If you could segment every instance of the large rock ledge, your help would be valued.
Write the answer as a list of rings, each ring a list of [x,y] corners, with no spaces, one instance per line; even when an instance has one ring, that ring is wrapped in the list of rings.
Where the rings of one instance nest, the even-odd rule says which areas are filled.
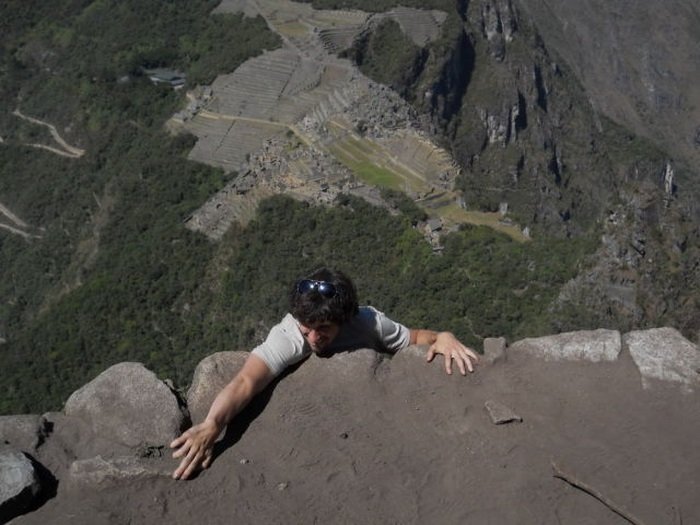
[[[167,478],[176,464],[169,457],[168,443],[189,424],[204,417],[214,397],[242,365],[248,354],[244,352],[222,352],[207,357],[196,368],[185,402],[168,385],[139,363],[121,363],[111,367],[69,397],[63,412],[40,415],[0,416],[0,491],[0,523],[41,506],[48,500],[61,498],[61,493],[85,489],[100,490],[143,480]],[[635,366],[643,390],[681,386],[682,395],[692,394],[700,384],[700,354],[697,347],[672,328],[659,328],[622,334],[612,330],[582,331],[521,340],[507,347],[503,338],[485,340],[481,368],[473,378],[488,378],[488,368],[506,367],[509,361],[534,359],[547,363],[589,362],[596,366],[612,363],[629,354]],[[290,379],[298,386],[288,395],[291,409],[282,411],[276,416],[283,423],[313,424],[311,418],[331,406],[342,414],[345,399],[356,398],[367,392],[386,392],[382,382],[393,374],[421,378],[425,349],[411,347],[391,358],[366,350],[338,354],[329,358],[312,357],[291,373]],[[509,413],[509,390],[498,400],[488,399],[483,405],[495,423],[522,421],[522,416]],[[447,434],[463,434],[473,428],[468,421],[452,426],[436,419],[435,427]],[[324,390],[324,400],[316,399],[311,391],[307,397],[298,385]],[[508,418],[494,417],[494,406],[510,414]],[[440,356],[433,367],[443,376]],[[59,488],[57,497],[54,490],[57,480]]]

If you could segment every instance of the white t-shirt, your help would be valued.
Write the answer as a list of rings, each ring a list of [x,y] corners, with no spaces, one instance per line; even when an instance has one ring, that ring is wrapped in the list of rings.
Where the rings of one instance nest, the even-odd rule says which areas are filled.
[[[408,346],[410,342],[410,332],[408,328],[392,320],[381,312],[370,306],[361,306],[356,316],[342,325],[337,336],[324,351],[325,353],[362,348],[370,348],[381,351],[395,352]],[[302,335],[298,323],[289,312],[280,322],[271,329],[265,341],[251,352],[264,361],[274,376],[279,375],[283,370],[307,357],[312,351]]]

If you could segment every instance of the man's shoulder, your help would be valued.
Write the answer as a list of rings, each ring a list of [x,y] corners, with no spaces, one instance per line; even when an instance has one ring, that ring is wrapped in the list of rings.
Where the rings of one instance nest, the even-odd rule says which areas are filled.
[[[358,312],[355,317],[360,320],[372,320],[376,319],[381,312],[375,308],[371,306],[367,305],[362,305],[364,306],[359,306]]]
[[[303,337],[298,328],[296,321],[291,314],[287,314],[279,323],[272,327],[265,341],[257,347],[251,352],[263,360],[274,375],[278,375],[288,366],[297,362],[309,354],[304,344]]]
[[[287,341],[292,344],[302,342],[303,340],[296,321],[292,315],[288,313],[284,316],[282,320],[271,328],[268,334],[267,341],[282,342]]]
[[[348,322],[353,328],[360,329],[367,329],[376,330],[381,325],[382,319],[386,317],[381,311],[369,305],[359,306],[358,313]]]
[[[392,320],[381,311],[371,306],[361,306],[355,316],[344,326],[337,343],[337,347],[352,347],[365,346],[394,352],[407,345],[409,330],[400,324]]]

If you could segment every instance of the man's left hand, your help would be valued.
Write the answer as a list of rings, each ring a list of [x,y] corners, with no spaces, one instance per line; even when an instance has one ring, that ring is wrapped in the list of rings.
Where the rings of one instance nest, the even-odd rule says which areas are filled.
[[[450,332],[439,332],[436,337],[435,341],[429,348],[427,355],[427,361],[430,363],[437,354],[442,354],[444,357],[445,370],[447,374],[452,374],[452,361],[456,363],[462,375],[466,375],[467,369],[470,373],[474,371],[474,366],[478,361],[478,356],[474,351],[464,345]]]

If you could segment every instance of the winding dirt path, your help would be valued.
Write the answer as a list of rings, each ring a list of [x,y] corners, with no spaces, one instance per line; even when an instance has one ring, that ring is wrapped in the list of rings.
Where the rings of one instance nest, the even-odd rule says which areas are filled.
[[[0,228],[21,236],[26,239],[33,238],[39,238],[41,235],[31,234],[32,227],[22,220],[4,205],[0,202]],[[2,221],[7,218],[11,224]]]
[[[55,141],[62,147],[64,151],[59,150],[50,146],[39,144],[28,144],[29,146],[42,148],[60,155],[72,158],[80,158],[86,153],[85,150],[68,144],[61,136],[58,132],[55,126],[47,122],[25,115],[19,109],[13,110],[13,115],[14,115],[26,121],[47,127]]]
[[[17,226],[23,228],[29,228],[28,224],[23,221],[4,205],[0,202],[0,212],[13,222]]]

